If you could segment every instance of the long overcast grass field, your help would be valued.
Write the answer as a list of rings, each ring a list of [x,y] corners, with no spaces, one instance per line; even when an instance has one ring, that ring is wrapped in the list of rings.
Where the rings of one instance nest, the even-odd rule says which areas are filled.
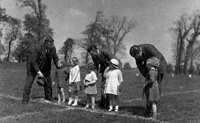
[[[142,100],[141,101],[142,94],[141,90],[144,84],[144,79],[140,76],[136,77],[134,70],[123,70],[123,74],[124,80],[122,93],[120,95],[120,109],[119,113],[109,113],[105,110],[101,109],[97,106],[97,109],[94,111],[87,111],[82,108],[85,102],[85,95],[80,91],[80,106],[76,108],[71,108],[68,106],[62,105],[62,106],[51,104],[46,103],[42,103],[36,100],[43,97],[43,89],[34,82],[32,89],[31,97],[33,100],[30,104],[26,105],[21,104],[21,99],[23,91],[23,87],[25,82],[25,74],[26,76],[25,64],[18,64],[4,63],[0,65],[0,123],[141,123],[162,122],[169,123],[167,122],[176,123],[196,123],[200,122],[200,76],[193,76],[193,78],[189,78],[182,76],[177,76],[173,78],[169,75],[166,76],[163,82],[163,95],[160,104],[158,120],[154,121],[144,116],[144,104]],[[53,87],[53,93],[56,103],[56,89],[57,88]],[[97,104],[100,97],[98,93],[97,98]],[[82,70],[82,78],[84,75],[84,70]]]

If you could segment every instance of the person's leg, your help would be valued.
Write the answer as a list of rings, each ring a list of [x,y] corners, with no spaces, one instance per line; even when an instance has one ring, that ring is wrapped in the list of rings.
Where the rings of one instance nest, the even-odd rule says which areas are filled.
[[[105,80],[106,82],[105,77],[104,78],[102,73],[101,78],[102,76],[101,85],[101,94],[100,107],[105,108],[106,110],[107,106],[108,108],[109,102],[108,98],[106,94],[104,94],[105,84]]]
[[[95,109],[95,95],[91,95],[91,108],[94,109]]]
[[[69,97],[68,104],[69,105],[71,105],[73,101],[72,94],[73,88],[71,84],[70,83],[68,90]]]
[[[90,97],[88,93],[87,95],[87,99],[85,109],[88,109],[89,107],[90,101]]]
[[[119,108],[119,104],[118,95],[113,95],[114,97],[114,102],[115,108],[115,112],[118,112]]]
[[[146,99],[146,114],[149,115],[151,111],[151,105],[149,101],[149,87],[147,85],[144,90],[145,95]]]
[[[64,89],[65,88],[61,88],[61,94],[62,98],[62,102],[63,104],[66,100]]]
[[[74,94],[73,92],[74,96],[74,104],[73,102],[72,106],[77,106],[78,104],[78,93],[79,89],[78,85],[79,87],[78,83],[74,83]]]
[[[162,81],[164,77],[164,74],[163,73],[159,73],[158,75],[158,79],[159,91],[161,97],[162,91]]]
[[[112,94],[109,94],[107,95],[109,99],[109,110],[107,111],[112,111],[113,109],[113,100],[114,98]]]
[[[152,116],[155,120],[157,117],[157,105],[154,101],[152,104],[152,108],[153,116]]]
[[[33,76],[29,75],[26,77],[26,82],[24,86],[23,95],[22,103],[26,104],[27,102],[28,104],[30,96],[32,85],[34,80]]]
[[[44,85],[45,99],[51,101],[52,101],[53,97],[52,99],[52,84],[51,77],[49,76],[45,76],[46,81]]]
[[[58,93],[58,99],[57,103],[60,104],[61,104],[61,95],[62,94]]]
[[[164,77],[164,74],[162,73],[160,74],[158,74],[158,84],[159,92],[159,96],[161,99],[162,94],[162,81]],[[159,99],[157,103],[157,112],[158,112],[160,105],[159,107],[160,103],[160,101],[161,100]]]

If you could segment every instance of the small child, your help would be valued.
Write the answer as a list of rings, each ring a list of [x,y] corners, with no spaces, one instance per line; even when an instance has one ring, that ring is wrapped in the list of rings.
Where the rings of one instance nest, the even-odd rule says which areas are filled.
[[[72,67],[70,68],[69,79],[69,89],[68,87],[69,94],[69,98],[68,105],[77,106],[78,104],[78,93],[80,90],[80,68],[78,64],[79,62],[77,57],[72,57]]]
[[[91,63],[90,62],[87,66],[87,72],[85,76],[84,83],[85,89],[84,91],[87,96],[87,103],[85,107],[86,109],[89,108],[90,104],[91,101],[91,108],[94,109],[95,109],[95,97],[97,93],[96,80],[97,82],[97,76],[94,70],[95,70],[95,66]]]
[[[160,95],[158,81],[157,82],[158,74],[158,68],[160,64],[159,58],[158,60],[156,57],[153,57],[147,60],[147,67],[149,70],[149,79],[146,84],[145,89],[145,93],[147,100],[147,112],[151,112],[151,110],[153,114],[153,118],[155,118],[156,120],[157,114],[157,103],[158,103],[160,99]]]
[[[66,80],[68,79],[65,79],[69,77],[69,73],[68,72],[67,67],[63,67],[62,69],[56,69],[55,72],[55,81],[57,85],[57,89],[58,99],[57,103],[60,104],[65,102],[66,100],[64,88],[66,84]],[[64,63],[59,63],[62,64]]]
[[[108,111],[112,111],[113,110],[113,106],[115,106],[115,110],[113,111],[118,112],[119,108],[119,104],[118,97],[121,85],[122,81],[123,83],[123,78],[121,70],[119,68],[119,61],[116,59],[111,59],[111,61],[109,62],[111,62],[109,67],[105,70],[104,75],[106,79],[105,88],[104,93],[108,96],[109,102],[109,107]]]

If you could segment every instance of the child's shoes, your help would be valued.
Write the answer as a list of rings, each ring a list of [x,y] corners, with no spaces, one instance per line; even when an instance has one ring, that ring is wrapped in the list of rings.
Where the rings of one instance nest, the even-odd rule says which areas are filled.
[[[113,109],[112,105],[111,107],[110,105],[108,110],[110,113]]]
[[[119,110],[119,106],[117,106],[119,105],[115,106],[115,112],[118,112]]]
[[[89,107],[88,103],[84,108],[84,109],[88,109]]]
[[[68,105],[71,105],[73,101],[73,99],[71,98],[69,98]]]
[[[91,109],[95,109],[95,105],[93,105],[92,104]]]
[[[74,106],[78,106],[78,99],[75,99],[73,104],[71,105]]]

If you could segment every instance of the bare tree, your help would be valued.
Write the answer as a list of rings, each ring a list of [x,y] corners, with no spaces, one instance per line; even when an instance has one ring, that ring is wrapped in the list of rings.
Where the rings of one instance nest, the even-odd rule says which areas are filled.
[[[37,40],[37,44],[41,44],[45,36],[51,36],[53,35],[53,31],[52,28],[49,27],[50,24],[49,19],[48,21],[45,11],[46,13],[46,4],[45,6],[42,2],[42,0],[18,0],[19,4],[20,2],[21,7],[29,8],[31,11],[31,13],[27,13],[25,16],[24,24],[25,28],[24,29],[27,33],[31,33]]]
[[[106,47],[111,54],[111,55],[115,57],[118,52],[123,52],[125,49],[125,47],[123,43],[124,40],[123,40],[126,35],[136,26],[135,22],[132,22],[134,21],[128,19],[128,18],[124,16],[124,17],[113,16],[107,19],[104,19],[104,22],[102,23],[103,29],[102,36],[101,38],[105,43],[107,47]]]
[[[194,45],[197,41],[197,38],[200,34],[200,15],[196,14],[192,20],[191,27],[192,27],[192,31],[190,35],[187,39],[188,43],[186,51],[185,60],[185,68],[184,66],[185,70],[185,74],[186,73],[188,65],[189,57],[190,59],[190,66],[189,64],[190,68],[190,71],[193,71],[193,67],[194,53]]]
[[[95,18],[94,22],[90,23],[86,28],[86,30],[82,33],[87,37],[83,40],[82,45],[83,46],[81,47],[86,48],[91,45],[95,44],[96,45],[100,48],[106,50],[111,56],[116,57],[117,53],[122,53],[125,49],[125,47],[123,43],[124,41],[125,36],[136,26],[136,23],[132,20],[125,17],[112,16],[108,18],[105,17],[101,11],[98,11]],[[86,60],[88,55],[86,53]]]
[[[184,50],[186,37],[187,37],[192,27],[191,26],[189,23],[189,18],[186,14],[182,14],[184,15],[180,16],[180,19],[175,22],[175,27],[172,28],[173,31],[176,36],[177,43],[176,48],[176,58],[175,73],[178,74],[181,72],[181,64],[184,54]]]
[[[21,36],[21,32],[20,27],[21,29],[20,20],[10,17],[9,16],[8,22],[9,22],[8,26],[9,28],[7,29],[7,33],[5,39],[6,43],[8,43],[8,51],[7,60],[8,62],[10,57],[12,45],[15,40],[16,42],[17,38],[19,38]]]

